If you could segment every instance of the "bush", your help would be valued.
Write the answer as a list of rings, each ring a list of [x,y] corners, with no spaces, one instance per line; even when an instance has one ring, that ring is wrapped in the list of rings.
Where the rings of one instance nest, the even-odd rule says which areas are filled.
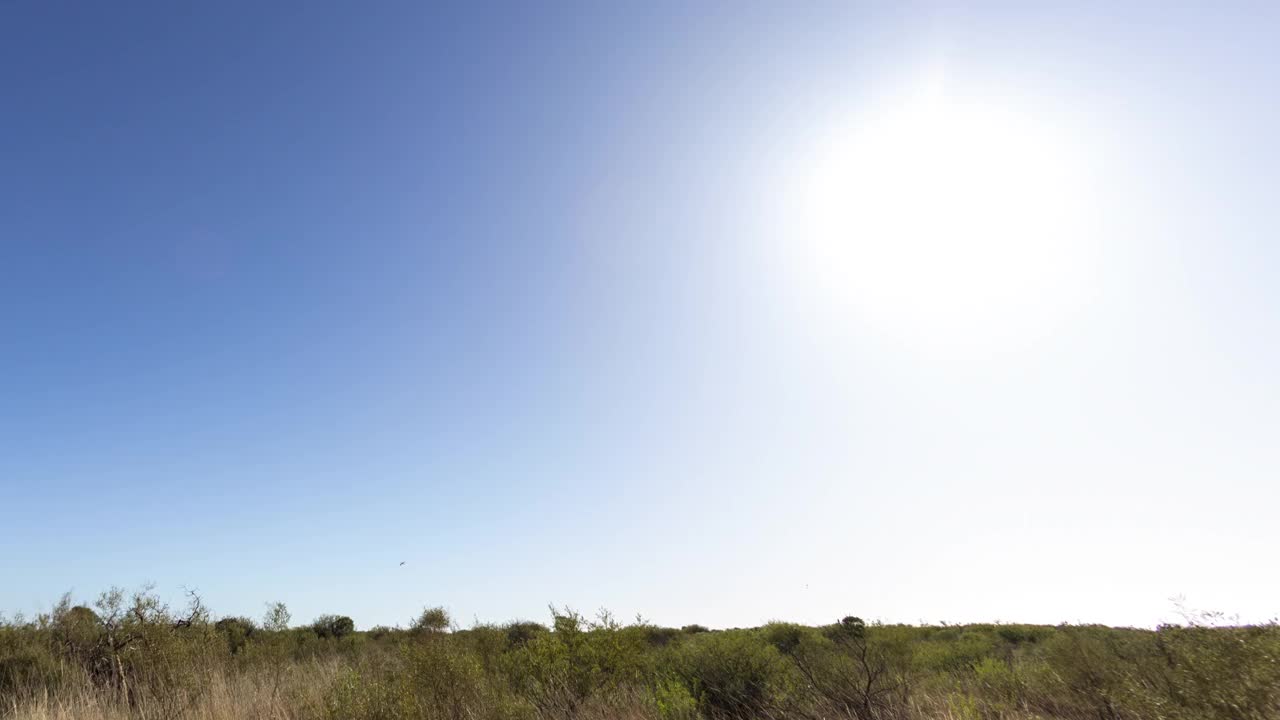
[[[535,622],[516,621],[505,626],[506,640],[510,647],[518,647],[550,631],[547,627]]]
[[[806,704],[819,710],[819,714],[870,720],[905,716],[908,703],[908,668],[910,657],[903,628],[874,626],[869,628],[861,619],[849,616],[836,625],[816,630],[796,625],[776,624],[766,627],[765,636],[781,655],[789,660],[804,681],[802,691],[808,695]]]
[[[410,632],[414,634],[439,633],[448,631],[452,625],[452,620],[446,610],[441,607],[425,608],[411,623]]]
[[[1010,664],[990,657],[980,661],[973,669],[975,684],[975,695],[980,698],[985,715],[997,717],[1010,713],[1022,704],[1022,683]]]
[[[335,615],[322,615],[312,623],[311,628],[318,637],[339,639],[350,636],[355,630],[354,622],[350,617]]]
[[[776,649],[765,643],[748,631],[703,634],[682,647],[676,661],[677,673],[702,714],[714,720],[759,718],[782,707],[786,683],[786,669]]]
[[[665,647],[678,639],[682,631],[673,628],[655,627],[646,627],[644,632],[647,643],[654,647]]]
[[[649,625],[620,626],[605,613],[592,622],[570,609],[558,610],[553,607],[553,628],[551,632],[537,633],[530,639],[512,648],[502,659],[501,667],[512,687],[533,702],[541,712],[573,714],[590,702],[607,701],[621,694],[649,687],[655,678],[655,658],[648,640]]]
[[[687,685],[676,678],[665,678],[656,683],[652,693],[653,703],[661,720],[693,720],[698,717],[698,702],[688,689]]]
[[[1166,687],[1169,698],[1185,717],[1228,720],[1273,718],[1280,715],[1280,628],[1274,624],[1223,628],[1200,626],[1162,626],[1151,639],[1157,657],[1164,662],[1154,664],[1163,670],[1157,679],[1145,682],[1143,695],[1152,695],[1151,690]]]
[[[235,655],[242,651],[257,632],[257,628],[253,621],[242,617],[228,617],[219,620],[215,625],[215,629],[225,640],[230,654]]]
[[[403,646],[396,663],[389,668],[346,673],[331,690],[325,702],[327,714],[335,720],[470,720],[474,718],[490,718],[494,720],[514,720],[533,717],[532,707],[519,701],[485,673],[477,657],[442,637]]]
[[[64,684],[66,677],[65,668],[54,654],[46,649],[24,643],[11,643],[7,638],[0,642],[0,698],[15,697],[33,690],[47,688],[55,691]]]
[[[399,679],[386,680],[364,676],[352,669],[343,673],[327,694],[324,704],[327,716],[333,720],[398,720],[418,717],[413,697],[409,694],[408,689]]]
[[[357,634],[350,618],[329,614],[306,627],[290,628],[287,607],[272,604],[261,624],[233,616],[213,622],[195,594],[183,609],[173,610],[146,588],[128,595],[116,588],[102,594],[92,609],[65,597],[46,615],[0,623],[0,715],[6,717],[225,718],[258,716],[368,720],[521,720],[525,718],[664,720],[779,718],[850,720],[950,717],[972,720],[1276,720],[1280,719],[1280,629],[1276,625],[1224,626],[1195,617],[1185,626],[1164,626],[1155,631],[1087,626],[980,625],[927,627],[868,624],[852,616],[822,628],[775,622],[760,629],[701,632],[617,622],[605,612],[590,620],[568,609],[552,609],[552,627],[523,622],[446,632],[453,625],[442,608],[428,608],[407,632],[383,627]]]
[[[1138,667],[1126,659],[1121,636],[1104,628],[1062,626],[1044,643],[1039,656],[1048,667],[1033,675],[1032,700],[1040,709],[1051,714],[1086,715],[1104,720],[1118,720],[1122,719],[1121,706],[1132,685],[1132,672]]]

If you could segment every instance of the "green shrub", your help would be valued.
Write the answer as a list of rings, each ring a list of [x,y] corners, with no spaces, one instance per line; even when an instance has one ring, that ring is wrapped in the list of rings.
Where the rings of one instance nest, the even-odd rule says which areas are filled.
[[[747,630],[701,634],[681,647],[676,659],[676,671],[702,714],[714,720],[757,718],[778,710],[782,705],[785,692],[787,670],[776,649]]]
[[[1011,664],[988,656],[974,666],[975,695],[980,699],[986,715],[997,717],[1010,712],[1021,706],[1023,690],[1021,681]]]
[[[324,703],[327,716],[333,720],[406,720],[419,717],[414,699],[410,693],[408,687],[400,678],[382,679],[367,677],[353,670],[347,670],[330,689]]]
[[[227,617],[215,622],[215,629],[224,639],[231,655],[235,655],[241,652],[257,632],[257,628],[253,621],[242,617]]]
[[[452,620],[446,610],[441,607],[424,608],[424,610],[410,623],[410,632],[414,634],[433,633],[440,633],[448,631],[452,625]]]
[[[513,696],[492,676],[485,673],[477,657],[444,637],[427,637],[421,641],[403,645],[397,659],[390,667],[345,673],[329,692],[325,704],[328,716],[334,720],[516,720],[532,717],[532,708]]]
[[[1040,656],[1046,666],[1030,677],[1033,681],[1031,698],[1040,709],[1051,714],[1066,715],[1085,715],[1105,720],[1120,720],[1122,703],[1131,690],[1133,674],[1139,666],[1128,661],[1122,648],[1124,639],[1114,632],[1104,628],[1085,626],[1062,626],[1042,644]]]
[[[307,627],[290,628],[288,609],[275,603],[260,624],[233,616],[213,622],[197,596],[175,611],[146,588],[131,594],[109,589],[91,609],[64,597],[51,611],[32,620],[0,621],[0,715],[7,717],[231,717],[210,705],[232,686],[245,690],[266,716],[363,720],[517,720],[540,718],[703,720],[770,718],[869,720],[946,717],[973,720],[1280,720],[1280,629],[1276,625],[1218,626],[1218,619],[1148,630],[1086,626],[977,625],[932,627],[868,624],[853,616],[822,628],[775,622],[760,629],[711,631],[691,626],[678,630],[637,622],[624,626],[604,612],[592,620],[568,609],[552,609],[551,627],[525,622],[448,631],[453,623],[441,608],[428,608],[409,631],[380,627],[358,634],[350,617],[326,615]]]
[[[511,647],[518,647],[532,640],[537,637],[549,632],[547,627],[536,622],[516,621],[505,626],[506,640]]]
[[[328,614],[319,617],[312,623],[311,628],[318,637],[339,639],[350,636],[355,630],[354,622],[351,617]]]
[[[26,693],[43,689],[55,690],[64,684],[67,678],[66,668],[51,651],[38,646],[14,643],[5,640],[0,642],[0,698],[13,697]]]
[[[686,684],[678,678],[663,678],[655,684],[652,693],[653,700],[658,716],[662,720],[695,720],[698,716],[698,703]]]
[[[910,652],[908,643],[909,629],[898,626],[868,626],[859,618],[848,616],[838,624],[817,630],[791,624],[775,624],[765,628],[765,637],[794,667],[804,681],[803,690],[808,696],[807,705],[817,708],[820,715],[875,720],[904,716],[908,705]]]
[[[1013,645],[1032,644],[1042,641],[1053,633],[1053,629],[1049,627],[1030,625],[998,625],[995,629],[996,634],[1005,642]]]
[[[651,646],[659,648],[667,646],[676,641],[680,636],[680,630],[673,628],[646,626],[643,630],[646,643]]]
[[[1154,689],[1165,688],[1168,702],[1161,705],[1166,708],[1177,708],[1184,716],[1217,720],[1261,720],[1280,716],[1280,628],[1274,624],[1236,627],[1162,626],[1152,638],[1160,670],[1159,676],[1146,682],[1143,695],[1150,697]]]
[[[512,686],[535,703],[542,712],[575,712],[588,700],[607,697],[622,690],[646,687],[653,681],[655,660],[648,640],[650,626],[638,625],[626,627],[618,625],[607,614],[592,622],[570,609],[558,610],[553,608],[553,628],[551,632],[535,633],[532,638],[513,647],[503,658],[502,667]]]

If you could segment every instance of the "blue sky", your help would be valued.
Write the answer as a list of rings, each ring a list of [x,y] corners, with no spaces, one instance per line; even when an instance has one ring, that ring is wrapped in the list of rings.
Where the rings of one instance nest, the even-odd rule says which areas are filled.
[[[84,599],[111,585],[198,588],[218,613],[259,615],[266,600],[285,600],[301,622],[328,611],[351,614],[360,626],[403,622],[424,605],[444,604],[461,620],[544,619],[548,602],[677,624],[744,625],[779,618],[818,622],[850,613],[896,621],[1073,620],[1149,624],[1172,614],[1168,598],[1260,619],[1280,613],[1280,586],[1264,572],[1277,542],[1280,329],[1274,189],[1280,184],[1280,54],[1268,32],[1280,18],[1262,3],[1199,10],[1105,3],[1034,9],[1011,3],[779,4],[602,3],[433,7],[420,3],[71,4],[18,0],[0,5],[0,480],[5,509],[0,610],[35,613],[68,589]],[[933,83],[969,106],[1015,112],[1081,167],[1063,264],[956,271],[945,293],[881,271],[926,262],[913,257],[880,266],[806,245],[792,204],[807,158],[834,152],[813,138],[855,131],[859,118]],[[910,314],[893,307],[904,296],[821,290],[818,275],[854,287],[876,273],[920,302]],[[909,204],[926,216],[938,198],[919,194]],[[975,287],[1019,288],[991,301]]]

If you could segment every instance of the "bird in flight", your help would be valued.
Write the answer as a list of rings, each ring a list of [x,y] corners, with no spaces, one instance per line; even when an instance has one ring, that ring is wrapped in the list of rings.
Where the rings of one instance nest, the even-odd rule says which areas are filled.
[[[406,564],[405,561],[401,561],[399,564],[399,566],[404,566]]]

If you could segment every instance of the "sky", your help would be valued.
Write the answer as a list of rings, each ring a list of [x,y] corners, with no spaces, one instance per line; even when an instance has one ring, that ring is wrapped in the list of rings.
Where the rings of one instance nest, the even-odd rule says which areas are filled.
[[[459,622],[549,619],[548,603],[674,625],[745,626],[776,619],[823,623],[850,613],[891,622],[1060,621],[1149,625],[1177,616],[1172,598],[1253,621],[1280,615],[1280,582],[1269,569],[1280,541],[1280,375],[1280,204],[1280,48],[1273,43],[1280,7],[1268,3],[1181,7],[1152,3],[459,3],[82,3],[11,0],[0,7],[0,612],[35,614],[66,592],[85,602],[107,587],[152,584],[168,599],[194,588],[218,614],[260,616],[267,601],[287,602],[297,623],[333,611],[362,626],[405,624],[423,606],[445,605]]]

